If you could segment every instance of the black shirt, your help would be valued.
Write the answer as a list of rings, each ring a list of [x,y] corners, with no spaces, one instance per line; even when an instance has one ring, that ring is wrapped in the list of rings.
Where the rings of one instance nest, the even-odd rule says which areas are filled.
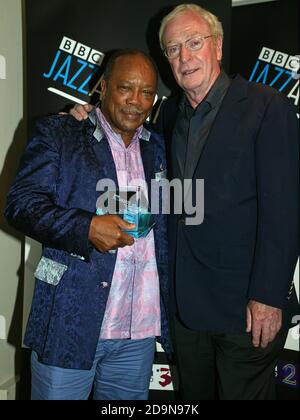
[[[183,94],[179,104],[179,110],[173,134],[173,174],[180,179],[191,179],[195,168],[203,150],[218,111],[231,83],[231,80],[224,71],[222,71],[206,97],[195,109],[191,106],[185,94]]]

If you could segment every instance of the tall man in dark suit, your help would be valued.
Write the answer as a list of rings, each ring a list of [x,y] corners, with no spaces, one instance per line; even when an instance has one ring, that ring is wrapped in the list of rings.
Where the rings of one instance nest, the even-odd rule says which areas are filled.
[[[182,94],[163,103],[157,126],[166,139],[169,178],[192,179],[194,187],[197,179],[204,179],[205,185],[204,222],[199,225],[188,225],[186,214],[170,216],[169,236],[171,268],[174,282],[173,297],[174,340],[180,380],[180,392],[183,399],[207,400],[216,398],[216,389],[220,399],[234,400],[275,399],[274,369],[279,353],[284,346],[292,317],[298,310],[297,299],[293,284],[293,275],[298,255],[299,169],[298,123],[294,110],[286,98],[273,89],[246,81],[239,76],[232,79],[221,69],[223,30],[218,18],[196,5],[180,5],[163,20],[160,32],[160,42],[178,84],[183,90]],[[87,117],[83,107],[77,107],[72,114],[78,118]]]
[[[293,284],[293,276],[298,254],[298,218],[299,158],[297,120],[294,110],[283,96],[273,89],[247,82],[238,76],[231,80],[221,69],[223,29],[221,24],[215,16],[195,5],[183,5],[178,7],[163,20],[160,31],[161,46],[169,62],[176,80],[184,93],[165,102],[160,114],[159,125],[166,139],[169,159],[169,173],[172,178],[189,179],[205,179],[205,221],[200,226],[187,226],[184,215],[171,217],[170,240],[175,282],[174,293],[176,301],[175,344],[183,398],[212,399],[217,384],[220,399],[274,399],[274,370],[277,356],[284,345],[292,315],[297,312],[297,301]]]

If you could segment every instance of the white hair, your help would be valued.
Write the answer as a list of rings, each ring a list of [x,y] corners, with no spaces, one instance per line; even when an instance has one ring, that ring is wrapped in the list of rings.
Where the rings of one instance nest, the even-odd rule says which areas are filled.
[[[174,9],[162,20],[161,25],[159,32],[159,36],[160,44],[161,48],[164,49],[164,45],[163,38],[166,26],[170,21],[176,17],[184,14],[190,11],[202,17],[209,25],[211,30],[211,34],[215,36],[216,38],[219,37],[223,38],[224,34],[222,24],[217,17],[207,10],[195,4],[183,4],[178,6]]]

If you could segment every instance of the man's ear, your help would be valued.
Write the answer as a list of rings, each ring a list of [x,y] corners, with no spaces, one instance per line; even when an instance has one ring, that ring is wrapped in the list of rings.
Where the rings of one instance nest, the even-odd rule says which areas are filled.
[[[216,42],[217,58],[217,59],[220,63],[222,61],[223,51],[223,38],[220,36],[218,36]]]

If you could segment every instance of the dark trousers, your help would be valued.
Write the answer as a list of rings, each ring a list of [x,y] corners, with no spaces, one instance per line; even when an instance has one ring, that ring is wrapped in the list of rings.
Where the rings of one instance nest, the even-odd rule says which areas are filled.
[[[175,319],[173,329],[176,363],[179,376],[179,398],[185,400],[272,400],[276,400],[275,383],[275,367],[279,354],[284,347],[288,331],[280,332],[272,343],[265,349],[253,347],[251,334],[236,335],[220,334],[193,331],[185,327],[179,320]]]

